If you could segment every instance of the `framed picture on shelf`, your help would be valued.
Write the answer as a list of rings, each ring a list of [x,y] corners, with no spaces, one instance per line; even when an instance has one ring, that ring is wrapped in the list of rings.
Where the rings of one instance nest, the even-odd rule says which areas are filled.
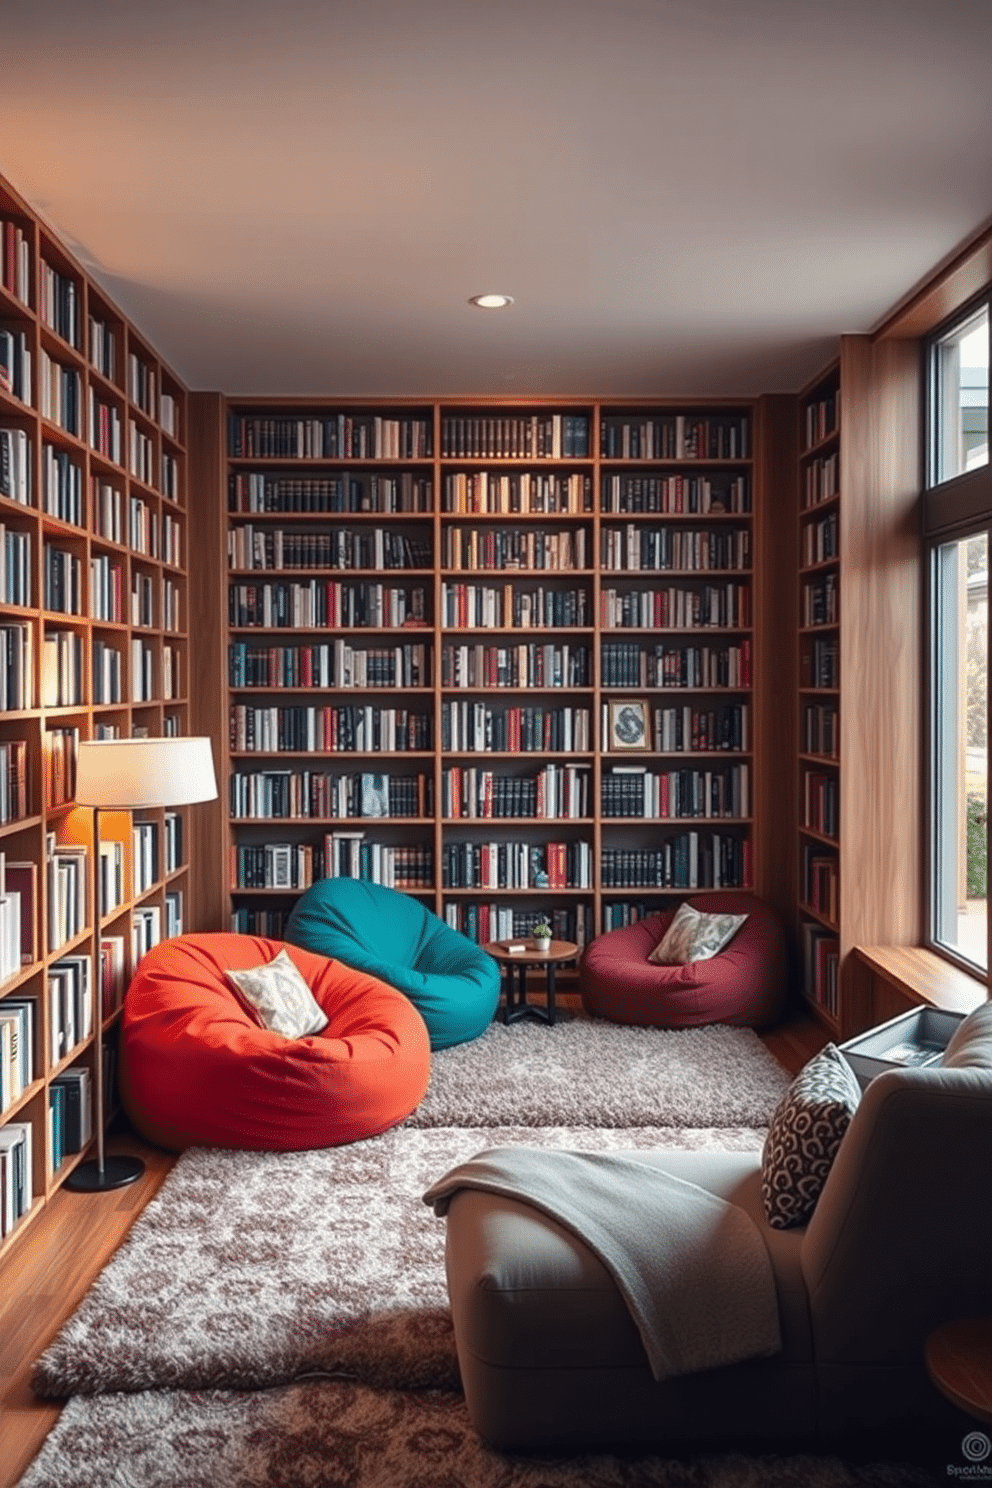
[[[650,747],[649,728],[649,707],[646,699],[611,701],[609,705],[609,737],[608,746],[611,751],[645,750]]]

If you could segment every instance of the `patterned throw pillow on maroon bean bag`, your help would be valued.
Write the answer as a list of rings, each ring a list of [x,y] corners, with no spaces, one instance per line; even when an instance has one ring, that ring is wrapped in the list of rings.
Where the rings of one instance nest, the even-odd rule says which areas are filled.
[[[805,1223],[813,1212],[841,1142],[860,1101],[861,1089],[853,1072],[840,1050],[831,1042],[807,1064],[792,1083],[773,1114],[762,1155],[761,1188],[766,1219],[772,1228],[783,1229]]]

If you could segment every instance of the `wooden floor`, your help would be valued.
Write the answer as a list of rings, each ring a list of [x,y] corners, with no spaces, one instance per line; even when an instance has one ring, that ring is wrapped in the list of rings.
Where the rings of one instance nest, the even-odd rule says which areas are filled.
[[[29,1385],[31,1365],[73,1310],[124,1237],[134,1220],[157,1191],[175,1162],[175,1157],[148,1146],[128,1131],[110,1138],[107,1151],[124,1151],[144,1157],[146,1173],[132,1185],[115,1192],[93,1195],[59,1191],[5,1259],[0,1276],[0,1488],[14,1488],[60,1413],[58,1403],[37,1401]],[[824,1032],[811,1018],[801,1015],[765,1036],[763,1041],[786,1068],[794,1073],[826,1042]]]

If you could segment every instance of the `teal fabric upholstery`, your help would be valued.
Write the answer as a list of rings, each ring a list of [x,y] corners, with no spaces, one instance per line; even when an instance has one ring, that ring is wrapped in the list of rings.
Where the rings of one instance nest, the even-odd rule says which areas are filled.
[[[394,889],[350,877],[318,880],[297,902],[283,935],[290,943],[374,975],[408,996],[427,1024],[432,1049],[448,1047],[480,1036],[493,1019],[500,993],[499,965],[480,947],[450,927],[417,900]]]

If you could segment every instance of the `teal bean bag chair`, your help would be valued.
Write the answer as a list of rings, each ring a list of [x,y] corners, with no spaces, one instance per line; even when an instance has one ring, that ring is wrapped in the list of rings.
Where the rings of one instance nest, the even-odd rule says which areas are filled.
[[[373,975],[404,993],[419,1011],[427,1026],[432,1050],[451,1046],[480,1036],[493,1019],[500,993],[499,965],[476,944],[452,928],[414,898],[389,887],[353,878],[331,878],[318,881],[297,901],[283,935],[292,944]]]

